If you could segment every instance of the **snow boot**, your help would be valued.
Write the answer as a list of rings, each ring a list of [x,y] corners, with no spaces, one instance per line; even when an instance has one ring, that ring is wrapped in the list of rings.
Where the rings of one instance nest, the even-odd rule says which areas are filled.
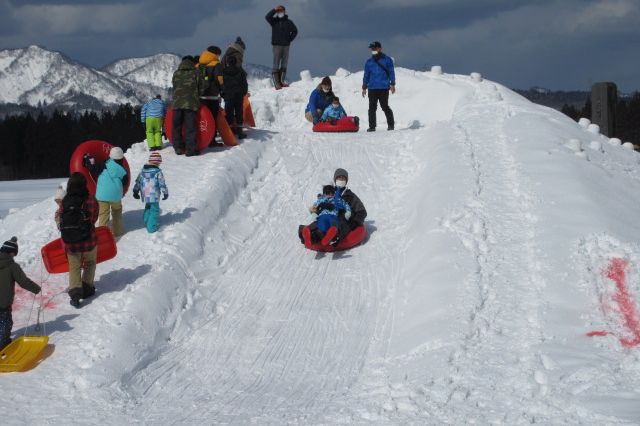
[[[82,296],[82,288],[73,288],[75,289],[70,289],[68,292],[70,299],[70,304],[76,308],[80,308],[81,304],[80,305],[80,300]]]
[[[302,240],[303,244],[311,243],[312,239],[311,238],[311,232],[309,228],[309,227],[304,226],[302,230]]]
[[[272,84],[273,84],[275,89],[279,91],[282,87],[282,85],[280,81],[279,71],[273,71],[272,74]]]
[[[365,131],[370,132],[374,132],[377,130],[374,128],[369,128]]]
[[[88,283],[83,282],[82,285],[82,299],[86,299],[91,297],[94,296],[96,291],[95,286],[87,284]]]
[[[332,240],[336,237],[338,230],[336,226],[331,226],[327,231],[321,242],[323,246],[329,245]]]
[[[243,131],[241,126],[237,126],[239,127],[234,127],[232,128],[232,132],[235,134],[238,139],[245,139],[247,136]]]
[[[279,80],[281,87],[289,87],[289,85],[285,80],[286,72],[286,68],[281,68],[279,71]]]

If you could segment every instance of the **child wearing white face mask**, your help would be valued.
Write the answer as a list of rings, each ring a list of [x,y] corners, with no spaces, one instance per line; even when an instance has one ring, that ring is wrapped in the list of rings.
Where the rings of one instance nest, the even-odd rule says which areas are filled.
[[[332,124],[336,124],[337,120],[343,117],[346,117],[347,115],[344,109],[341,105],[338,97],[334,97],[331,104],[325,108],[325,109],[320,120],[324,122],[328,121]]]

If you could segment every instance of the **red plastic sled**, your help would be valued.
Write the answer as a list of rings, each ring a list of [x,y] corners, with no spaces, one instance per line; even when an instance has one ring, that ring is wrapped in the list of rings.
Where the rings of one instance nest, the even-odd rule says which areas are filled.
[[[359,244],[366,238],[367,234],[366,228],[362,225],[360,225],[347,234],[336,246],[316,244],[310,242],[305,240],[305,247],[311,250],[325,252],[331,252],[345,250],[349,249]]]
[[[196,118],[198,125],[196,129],[196,149],[201,151],[208,147],[214,136],[216,129],[216,124],[213,116],[210,110],[204,105],[200,105]],[[173,142],[173,109],[169,108],[165,116],[164,126],[167,137],[172,144]],[[184,137],[184,126],[182,132]]]
[[[313,127],[313,132],[359,132],[359,121],[358,117],[343,117],[337,121],[335,125],[328,122],[322,122],[316,123]]]
[[[99,163],[105,162],[109,157],[109,155],[112,145],[102,140],[90,140],[84,142],[77,146],[70,159],[70,173],[79,172],[83,174],[87,181],[87,188],[91,195],[95,196],[96,188],[96,182],[91,175],[88,169],[83,164],[83,158],[85,154],[89,154],[91,156]],[[131,176],[129,166],[125,157],[122,164],[129,176]],[[126,185],[123,188],[123,196],[127,192],[131,179],[129,178]]]
[[[69,272],[69,267],[67,257],[62,239],[60,238],[46,244],[41,250],[43,262],[47,271],[52,274]],[[117,248],[115,239],[109,227],[106,226],[96,227],[97,245],[97,264],[116,257],[117,252]]]

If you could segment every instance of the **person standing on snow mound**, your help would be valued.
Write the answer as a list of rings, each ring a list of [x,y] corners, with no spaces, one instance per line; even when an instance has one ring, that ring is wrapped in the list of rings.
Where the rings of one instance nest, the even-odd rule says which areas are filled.
[[[372,57],[367,60],[364,67],[364,74],[362,88],[362,97],[366,95],[368,90],[369,105],[368,114],[369,124],[368,133],[376,130],[376,114],[378,101],[387,119],[388,130],[394,130],[394,117],[393,112],[388,104],[389,92],[395,93],[395,74],[393,60],[381,51],[382,47],[380,42],[375,41],[369,44],[371,51]]]
[[[174,73],[172,78],[173,90],[173,108],[172,131],[174,149],[177,155],[195,156],[199,154],[196,148],[196,118],[200,103],[199,97],[203,93],[204,87],[203,80],[201,74],[195,67],[195,59],[191,56],[184,56],[178,68]],[[185,125],[185,135],[184,140],[182,134],[182,126]]]
[[[338,233],[329,244],[336,245],[350,232],[354,229],[364,224],[367,213],[363,203],[356,194],[346,187],[348,180],[348,173],[345,169],[339,168],[334,171],[334,182],[336,189],[336,196],[341,197],[349,206],[352,213],[348,220],[343,214],[339,214]],[[318,229],[317,220],[308,225],[312,243],[319,243],[322,236]],[[305,226],[300,224],[298,234],[301,241],[304,245],[304,240],[302,232]]]
[[[296,37],[298,33],[297,27],[288,17],[285,12],[285,6],[279,5],[268,12],[265,18],[272,28],[272,38],[271,42],[273,50],[273,61],[272,76],[274,87],[279,90],[284,86],[288,60],[290,44]]]
[[[144,125],[145,123],[147,144],[150,151],[161,150],[162,148],[162,129],[165,113],[166,115],[166,107],[159,94],[150,101],[144,104],[141,110],[141,121]]]
[[[55,214],[55,220],[61,233],[69,266],[69,288],[68,292],[71,305],[80,308],[80,299],[87,299],[95,294],[94,280],[97,256],[97,238],[95,228],[95,223],[98,218],[98,209],[96,205],[96,200],[87,190],[85,177],[82,173],[76,172],[70,176],[67,185],[67,192]]]
[[[41,290],[40,286],[27,277],[19,265],[13,260],[18,253],[17,237],[13,237],[0,247],[0,351],[12,341],[10,337],[13,325],[12,316],[12,306],[15,294],[15,285],[16,283],[25,289],[37,295]]]
[[[325,76],[317,87],[312,92],[310,96],[309,101],[305,109],[305,118],[314,124],[318,123],[326,108],[330,106],[335,96],[332,90],[332,83],[329,76]]]

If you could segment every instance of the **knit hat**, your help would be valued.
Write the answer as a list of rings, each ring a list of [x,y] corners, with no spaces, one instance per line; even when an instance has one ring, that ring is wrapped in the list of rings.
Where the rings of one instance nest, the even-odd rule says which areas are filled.
[[[345,169],[339,168],[335,170],[334,175],[334,183],[337,178],[337,177],[342,176],[346,177],[348,182],[348,173]]]
[[[66,193],[66,191],[63,186],[62,184],[59,184],[56,191],[54,198],[54,200],[61,200],[65,197]]]
[[[218,55],[220,55],[222,52],[220,48],[220,47],[214,45],[207,47],[207,51],[208,51],[211,53]]]
[[[246,50],[246,46],[244,42],[241,38],[239,35],[235,41],[235,43],[239,45],[243,50]]]
[[[328,77],[330,76],[326,76],[322,79],[321,84],[322,85],[326,85],[330,87],[332,86],[332,83],[330,78]]]
[[[374,41],[369,44],[369,48],[372,49],[376,48],[380,48],[382,47],[380,42],[378,41]]]
[[[115,160],[120,160],[124,158],[124,156],[122,148],[118,147],[112,147],[110,151],[109,158]]]
[[[10,240],[5,241],[0,249],[0,252],[5,253],[13,253],[16,255],[18,254],[18,250],[17,237],[13,236]]]
[[[157,94],[155,97],[155,99],[161,99],[162,98],[161,94]]]
[[[158,166],[159,165],[162,163],[162,159],[161,155],[158,151],[154,151],[150,154],[148,162],[149,164]]]

